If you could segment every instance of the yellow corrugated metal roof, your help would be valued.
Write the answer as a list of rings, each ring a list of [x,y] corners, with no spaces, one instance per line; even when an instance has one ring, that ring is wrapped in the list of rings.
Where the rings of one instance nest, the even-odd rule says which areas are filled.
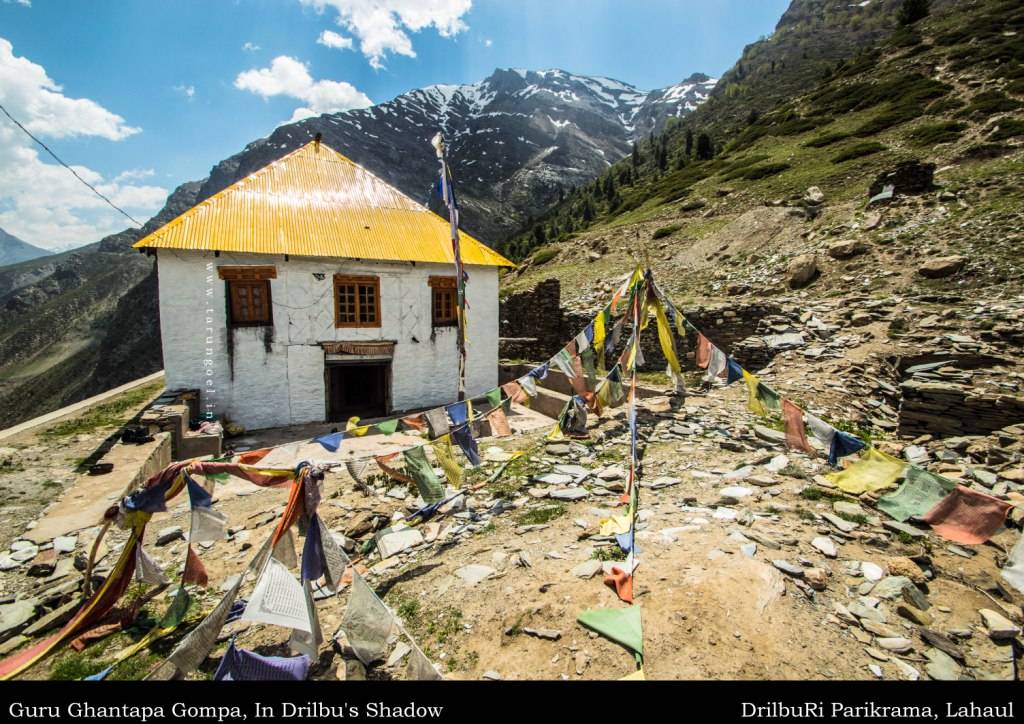
[[[453,262],[449,223],[330,147],[314,140],[208,198],[136,243],[135,247],[184,249],[188,250],[448,263]],[[464,264],[508,266],[515,265],[463,231],[459,234]]]

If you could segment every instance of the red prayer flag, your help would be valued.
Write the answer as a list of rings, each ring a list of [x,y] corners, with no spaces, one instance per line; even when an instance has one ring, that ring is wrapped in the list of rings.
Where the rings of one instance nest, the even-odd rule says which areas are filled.
[[[698,332],[697,337],[697,345],[695,353],[695,361],[697,366],[702,369],[707,369],[710,361],[711,351],[711,343],[703,334]]]
[[[204,565],[195,550],[189,544],[188,548],[186,562],[183,575],[183,583],[188,584],[194,584],[202,587],[206,587],[208,583],[208,575]]]
[[[620,600],[632,604],[633,600],[633,579],[631,574],[627,573],[616,565],[611,568],[611,574],[605,577],[604,584],[614,588]]]
[[[812,449],[806,436],[802,410],[787,399],[782,399],[782,414],[787,445],[790,449],[799,450],[810,453]]]

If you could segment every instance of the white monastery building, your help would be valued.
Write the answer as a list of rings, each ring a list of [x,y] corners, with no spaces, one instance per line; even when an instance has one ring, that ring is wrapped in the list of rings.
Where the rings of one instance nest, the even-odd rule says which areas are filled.
[[[456,401],[458,386],[455,273],[449,223],[328,146],[315,140],[208,198],[134,245],[156,254],[163,356],[167,390],[199,389],[203,411],[254,429],[302,423],[376,417]],[[498,383],[498,269],[513,264],[467,234],[461,233],[461,254],[468,274],[466,396],[493,389]]]

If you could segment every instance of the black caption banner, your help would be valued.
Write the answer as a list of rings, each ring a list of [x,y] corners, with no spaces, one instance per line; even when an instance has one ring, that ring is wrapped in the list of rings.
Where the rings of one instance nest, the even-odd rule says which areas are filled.
[[[0,684],[0,718],[16,724],[71,722],[220,724],[241,721],[259,724],[282,722],[395,721],[442,722],[470,721],[480,724],[491,719],[545,722],[657,717],[677,721],[751,722],[875,721],[926,722],[1009,722],[1023,715],[1021,682],[595,682],[380,682],[11,682]]]

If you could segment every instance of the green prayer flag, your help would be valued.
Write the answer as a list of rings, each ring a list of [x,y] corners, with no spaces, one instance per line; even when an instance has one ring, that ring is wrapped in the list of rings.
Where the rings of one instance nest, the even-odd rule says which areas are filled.
[[[781,401],[779,395],[773,390],[762,383],[758,382],[756,390],[756,396],[765,409],[777,412],[781,412]]]
[[[588,388],[594,388],[596,384],[596,354],[593,347],[588,347],[580,353],[581,362],[587,379]]]
[[[894,492],[884,496],[878,500],[877,507],[891,517],[902,522],[914,516],[922,516],[956,488],[956,482],[914,466],[909,466],[905,475],[905,482]]]
[[[643,636],[640,607],[636,606],[630,606],[625,608],[614,608],[592,609],[581,612],[577,617],[577,621],[582,625],[611,640],[625,647],[636,654],[643,656]]]
[[[485,396],[489,404],[491,409],[496,408],[501,405],[502,397],[501,389],[497,387],[487,392]]]
[[[178,589],[174,598],[165,613],[159,624],[159,628],[163,629],[168,628],[175,628],[181,624],[187,613],[191,600],[186,588],[182,585]]]
[[[377,431],[383,434],[394,434],[398,430],[399,421],[396,417],[396,419],[387,420],[376,424],[375,427]]]
[[[417,486],[420,495],[426,504],[431,504],[444,500],[444,489],[427,457],[423,446],[417,446],[404,451],[403,455],[406,465],[407,472],[412,476]]]

